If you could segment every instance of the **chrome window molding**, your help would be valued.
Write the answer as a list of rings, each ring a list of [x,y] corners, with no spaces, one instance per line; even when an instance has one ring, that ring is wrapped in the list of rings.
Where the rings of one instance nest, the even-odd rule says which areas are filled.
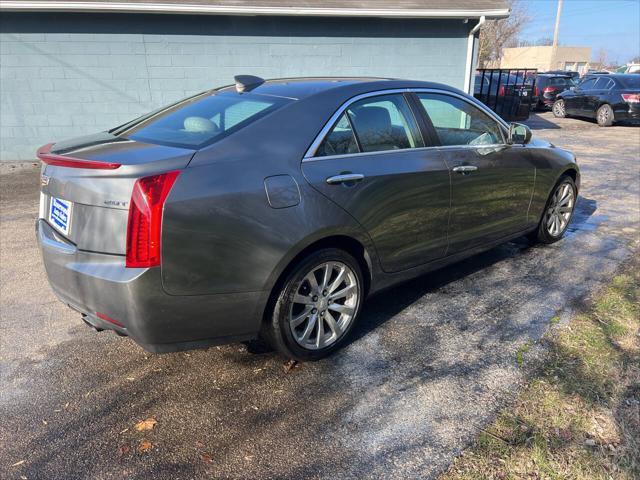
[[[455,92],[433,88],[402,88],[396,89],[380,90],[357,95],[351,98],[342,104],[330,118],[316,137],[306,152],[302,161],[316,161],[324,159],[330,159],[350,157],[361,155],[372,155],[431,149],[488,148],[508,145],[505,139],[505,134],[504,129],[509,129],[508,124],[495,113],[483,104],[473,102],[464,96]],[[361,152],[346,154],[316,157],[315,153],[326,136],[330,131],[343,113],[354,103],[362,99],[392,94],[403,94],[406,93],[431,93],[447,95],[458,98],[479,109],[502,127],[500,130],[503,137],[503,144],[479,145],[458,145],[414,147],[403,149],[378,151],[374,152]]]

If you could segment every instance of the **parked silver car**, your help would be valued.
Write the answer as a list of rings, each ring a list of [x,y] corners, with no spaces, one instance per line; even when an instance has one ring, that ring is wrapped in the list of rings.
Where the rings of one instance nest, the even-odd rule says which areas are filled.
[[[109,329],[128,336],[150,351],[165,352],[263,337],[286,356],[304,360],[324,357],[342,344],[357,321],[365,296],[525,234],[548,244],[563,237],[576,203],[580,175],[574,154],[535,139],[524,125],[508,125],[474,98],[450,87],[428,82],[363,78],[265,80],[243,75],[232,85],[205,92],[103,133],[44,146],[37,154],[43,163],[40,212],[36,230],[49,280],[57,296],[97,329]]]

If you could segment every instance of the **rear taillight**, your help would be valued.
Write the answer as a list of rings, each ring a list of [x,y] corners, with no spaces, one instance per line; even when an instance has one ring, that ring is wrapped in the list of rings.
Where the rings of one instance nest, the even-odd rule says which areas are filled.
[[[122,165],[117,163],[87,160],[72,157],[64,155],[55,154],[51,153],[51,149],[54,143],[50,143],[43,146],[37,151],[37,157],[44,163],[49,165],[60,166],[71,168],[100,169],[116,169]]]
[[[505,88],[504,86],[500,86],[498,93],[498,96],[505,96]]]
[[[534,96],[539,96],[539,91],[538,86],[535,86],[534,89]]]
[[[628,103],[640,103],[640,94],[621,94],[624,101]]]
[[[161,255],[161,243],[162,219],[164,203],[179,173],[178,170],[162,174],[141,178],[136,181],[132,193],[128,218],[126,252],[126,267],[151,267],[160,265]]]

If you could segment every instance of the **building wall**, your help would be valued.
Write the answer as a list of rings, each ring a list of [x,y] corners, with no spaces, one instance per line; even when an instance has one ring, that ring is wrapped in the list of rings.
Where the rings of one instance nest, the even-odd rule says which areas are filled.
[[[588,64],[591,57],[591,49],[588,47],[567,47],[561,46],[557,47],[555,53],[553,46],[535,46],[531,47],[506,48],[503,52],[503,56],[500,63],[500,68],[536,68],[541,71],[561,69],[565,69],[565,64]]]
[[[297,76],[376,76],[432,80],[463,88],[468,26],[459,20],[357,19],[329,19],[321,18],[103,14],[5,14],[0,18],[0,160],[34,159],[34,151],[41,144],[110,128],[163,105],[206,89],[232,83],[235,74],[253,74],[267,78]]]

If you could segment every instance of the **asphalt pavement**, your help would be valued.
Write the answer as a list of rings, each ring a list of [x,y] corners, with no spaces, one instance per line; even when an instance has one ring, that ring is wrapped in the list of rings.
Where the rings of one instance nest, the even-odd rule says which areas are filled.
[[[148,354],[128,339],[107,332],[97,333],[82,324],[79,315],[59,303],[49,289],[35,240],[34,226],[38,205],[38,167],[29,165],[0,166],[0,479],[168,479],[435,478],[510,398],[524,379],[524,369],[516,362],[517,352],[525,352],[525,366],[536,349],[529,349],[548,329],[555,314],[567,321],[576,307],[607,282],[640,244],[640,128],[618,126],[604,129],[590,122],[571,119],[555,120],[548,112],[530,120],[535,135],[576,152],[582,171],[582,187],[575,217],[565,240],[550,246],[532,246],[525,240],[515,241],[388,291],[369,300],[351,343],[331,358],[286,370],[284,359],[272,352],[251,352],[239,344],[188,352],[160,355]],[[152,417],[157,421],[151,429],[137,431],[136,423]]]

